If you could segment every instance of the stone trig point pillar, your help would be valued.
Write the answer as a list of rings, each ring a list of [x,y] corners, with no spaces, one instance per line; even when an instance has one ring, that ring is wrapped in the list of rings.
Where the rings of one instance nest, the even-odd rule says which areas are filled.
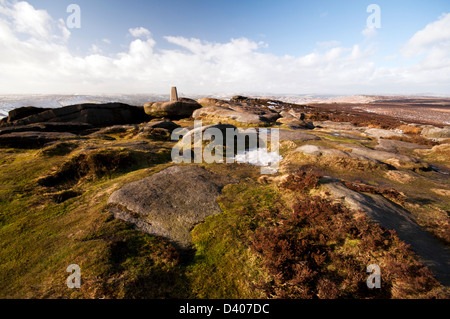
[[[171,89],[171,93],[170,100],[172,102],[177,102],[178,100],[178,96],[177,89],[176,87],[172,87]]]

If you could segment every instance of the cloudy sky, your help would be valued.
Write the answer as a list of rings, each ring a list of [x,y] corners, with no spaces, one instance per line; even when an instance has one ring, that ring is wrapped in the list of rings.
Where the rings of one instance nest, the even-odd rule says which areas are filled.
[[[417,1],[413,0],[353,0],[347,1],[325,0],[312,1],[290,0],[165,0],[156,1],[132,0],[122,1],[100,0],[32,0],[26,1],[0,0],[0,94],[50,94],[167,93],[170,86],[176,85],[184,93],[211,94],[254,93],[271,94],[415,94],[428,93],[450,95],[450,0]],[[380,10],[379,20],[375,14],[379,11],[367,11],[370,4],[376,4]],[[69,4],[76,4],[80,10],[68,10]]]

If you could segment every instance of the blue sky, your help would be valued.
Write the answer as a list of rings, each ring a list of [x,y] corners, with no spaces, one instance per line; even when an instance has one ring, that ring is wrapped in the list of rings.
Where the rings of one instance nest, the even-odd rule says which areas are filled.
[[[158,93],[171,83],[185,87],[188,93],[219,93],[248,92],[290,94],[323,93],[337,94],[422,93],[450,94],[450,14],[450,0],[412,1],[369,1],[353,0],[349,1],[233,0],[114,1],[98,0],[32,0],[25,2],[10,0],[0,0],[0,40],[6,39],[1,55],[6,57],[0,64],[0,93]],[[81,7],[81,29],[63,28],[68,15],[66,8],[73,2]],[[372,2],[381,8],[381,28],[367,32],[368,7]],[[32,20],[40,27],[29,25]],[[39,35],[35,30],[43,30]]]

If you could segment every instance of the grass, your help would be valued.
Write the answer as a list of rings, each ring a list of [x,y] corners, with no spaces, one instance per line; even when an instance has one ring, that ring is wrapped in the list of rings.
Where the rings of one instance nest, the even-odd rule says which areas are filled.
[[[172,244],[160,238],[137,232],[127,223],[114,219],[107,209],[107,200],[112,193],[123,185],[151,175],[171,165],[169,151],[172,143],[152,140],[146,152],[118,145],[135,139],[134,135],[118,135],[113,142],[92,139],[35,150],[0,149],[0,298],[379,298],[444,297],[446,292],[430,276],[404,244],[394,234],[368,222],[361,214],[348,211],[314,195],[321,181],[309,171],[290,176],[282,186],[257,183],[261,168],[243,164],[204,164],[207,169],[239,179],[240,183],[226,186],[218,200],[223,212],[208,218],[191,231],[195,250],[191,256],[177,251]],[[364,180],[366,190],[380,192],[387,188],[384,169],[366,170],[345,169],[332,163],[311,162],[309,157],[297,154],[292,163],[292,170],[304,164],[315,164],[320,170],[317,176],[327,173],[352,182],[359,178]],[[395,184],[396,189],[420,198],[445,201],[442,196],[427,197],[427,188],[439,188],[436,183],[445,183],[440,180],[421,183],[421,178],[435,173],[419,172],[410,185]],[[365,288],[365,268],[370,263],[379,263],[384,271],[383,290],[374,294]],[[66,285],[66,268],[71,264],[81,265],[82,285],[80,290],[69,290]],[[312,144],[329,146],[341,141],[332,137],[324,141],[311,141]],[[298,147],[299,143],[282,142],[282,154]],[[37,183],[44,177],[53,177],[52,183]],[[85,150],[95,146],[101,149]]]
[[[261,209],[265,209],[274,205],[275,193],[269,189],[250,182],[238,185],[228,186],[224,189],[224,195],[218,200],[224,213],[207,218],[205,222],[197,226],[192,233],[196,251],[193,265],[188,269],[192,280],[192,289],[195,296],[201,298],[248,298],[253,299],[265,296],[255,285],[265,278],[266,274],[259,264],[260,262],[252,252],[248,245],[250,232],[249,227],[252,223],[252,216],[244,217],[239,212],[244,210],[256,215]]]
[[[106,200],[118,185],[146,176],[166,166],[144,169],[136,167],[134,171],[118,171],[113,175],[83,181],[78,187],[84,191],[82,195],[59,203],[46,195],[50,189],[38,186],[37,180],[48,173],[54,167],[59,167],[67,161],[65,156],[45,156],[36,151],[28,151],[12,152],[8,150],[0,150],[2,159],[9,163],[0,167],[0,298],[110,298],[139,297],[162,298],[170,296],[185,297],[183,273],[178,254],[171,245],[155,237],[139,233],[123,222],[113,219],[106,209]],[[65,281],[68,275],[64,270],[71,264],[79,264],[82,271],[82,290],[68,290]],[[150,282],[156,289],[147,289]],[[165,284],[161,285],[161,279]]]
[[[250,181],[240,184],[227,186],[219,200],[224,213],[209,218],[193,230],[193,236],[197,251],[192,265],[188,268],[194,296],[198,298],[427,298],[448,298],[448,291],[435,280],[430,271],[418,262],[418,258],[398,237],[395,232],[383,229],[363,214],[349,211],[345,208],[309,194],[320,184],[317,173],[307,170],[288,178],[279,188],[273,185],[260,185]],[[367,266],[372,263],[379,264],[383,271],[383,285],[381,290],[371,291],[365,284]]]

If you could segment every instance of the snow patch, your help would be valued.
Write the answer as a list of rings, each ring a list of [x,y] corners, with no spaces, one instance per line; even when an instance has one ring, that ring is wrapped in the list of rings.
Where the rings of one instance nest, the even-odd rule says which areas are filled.
[[[284,158],[276,152],[269,152],[264,148],[257,148],[248,150],[244,152],[238,153],[234,158],[236,162],[241,163],[245,163],[257,166],[261,166],[265,167],[268,166],[273,165],[281,161]]]

